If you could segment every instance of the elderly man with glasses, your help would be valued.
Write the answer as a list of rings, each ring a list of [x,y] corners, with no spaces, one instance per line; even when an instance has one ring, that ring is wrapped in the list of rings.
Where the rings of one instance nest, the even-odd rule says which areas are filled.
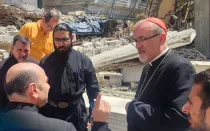
[[[78,131],[87,131],[87,125],[88,119],[87,112],[83,97],[83,93],[84,93],[86,89],[89,100],[89,103],[93,103],[94,100],[99,92],[99,87],[94,68],[91,61],[88,57],[72,48],[72,41],[73,37],[71,28],[66,23],[60,23],[54,28],[53,35],[53,39],[55,50],[41,60],[40,65],[45,71],[49,79],[48,81],[51,88],[49,92],[48,104],[39,111],[44,115],[50,117],[64,120],[73,123]],[[90,115],[91,113],[91,108],[90,109]]]
[[[31,52],[30,56],[38,61],[39,61],[46,55],[50,53],[54,50],[52,34],[52,32],[54,28],[59,22],[60,17],[60,13],[59,11],[55,9],[52,9],[45,13],[45,14],[42,19],[37,22],[25,23],[27,24],[23,25],[19,31],[19,34],[23,35],[29,38],[31,42]]]
[[[193,84],[193,80],[195,75],[195,71],[191,63],[186,59],[171,51],[168,47],[166,41],[167,33],[167,29],[165,24],[158,18],[151,17],[137,22],[134,33],[134,38],[136,42],[136,47],[138,51],[140,61],[145,64],[138,86],[135,97],[132,101],[126,104],[127,117],[128,127],[128,131],[186,131],[189,129],[189,125],[186,114],[182,113],[182,107],[185,103],[187,101],[187,97]]]

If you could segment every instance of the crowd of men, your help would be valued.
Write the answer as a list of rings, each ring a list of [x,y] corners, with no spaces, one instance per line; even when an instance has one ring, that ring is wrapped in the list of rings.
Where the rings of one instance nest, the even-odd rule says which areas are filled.
[[[27,23],[20,29],[19,34],[15,36],[11,48],[10,57],[0,62],[0,130],[13,130],[74,131],[87,131],[87,126],[91,122],[92,131],[111,131],[108,127],[108,120],[111,108],[109,103],[101,99],[101,95],[93,64],[88,57],[72,48],[72,41],[74,37],[72,30],[66,23],[59,23],[60,15],[59,10],[53,9],[45,13],[42,20],[37,22]],[[145,65],[140,78],[135,97],[132,101],[127,103],[125,107],[127,114],[127,131],[188,131],[192,130],[199,131],[210,131],[210,69],[201,72],[197,74],[192,64],[186,59],[175,53],[168,47],[166,42],[167,32],[167,27],[159,18],[149,17],[136,23],[134,34],[134,38],[139,55],[139,60]],[[86,89],[90,104],[89,113],[86,109],[83,94]]]

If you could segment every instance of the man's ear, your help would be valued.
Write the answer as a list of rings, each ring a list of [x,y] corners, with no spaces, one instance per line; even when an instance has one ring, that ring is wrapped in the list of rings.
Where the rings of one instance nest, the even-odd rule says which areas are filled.
[[[42,20],[45,24],[46,22],[46,21],[44,17],[43,16]]]
[[[72,34],[71,39],[72,41],[74,38],[74,34]]]
[[[38,98],[38,87],[35,83],[31,83],[28,88],[30,96],[34,98]]]
[[[165,44],[166,40],[166,34],[165,33],[161,33],[160,36],[160,40],[161,44]]]
[[[14,47],[13,44],[10,49],[12,51]]]

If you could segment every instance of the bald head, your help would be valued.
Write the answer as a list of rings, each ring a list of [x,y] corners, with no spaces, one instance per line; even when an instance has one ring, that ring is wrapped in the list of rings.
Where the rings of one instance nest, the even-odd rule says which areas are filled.
[[[17,93],[21,95],[24,95],[27,88],[31,83],[35,83],[38,84],[38,79],[40,75],[44,73],[43,69],[37,65],[32,63],[19,63],[11,67],[8,71],[6,75],[6,82],[5,89],[7,94],[10,95],[13,93]]]

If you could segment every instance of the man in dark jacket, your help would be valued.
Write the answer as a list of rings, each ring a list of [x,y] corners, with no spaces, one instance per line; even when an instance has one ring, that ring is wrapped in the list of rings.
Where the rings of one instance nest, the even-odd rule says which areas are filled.
[[[4,82],[6,73],[10,67],[18,63],[25,62],[31,62],[37,64],[39,63],[35,60],[29,57],[30,51],[30,42],[28,38],[24,36],[18,35],[16,35],[13,40],[13,43],[11,47],[11,53],[9,58],[5,59],[2,61],[0,61],[0,109],[4,108],[7,105],[8,101],[8,100],[5,93],[4,88]]]
[[[186,59],[177,54],[172,52],[167,46],[166,40],[167,32],[166,26],[160,19],[156,18],[147,18],[144,20],[142,20],[137,23],[134,33],[134,38],[136,42],[136,47],[138,51],[140,61],[145,64],[136,92],[135,99],[128,103],[126,107],[127,113],[128,131],[185,131],[189,130],[190,125],[187,119],[187,115],[182,112],[182,107],[187,100],[187,96],[191,89],[195,75],[195,71],[191,63]]]
[[[49,93],[49,102],[45,107],[40,110],[40,113],[44,115],[49,117],[61,119],[70,122],[72,122],[78,131],[86,131],[87,122],[88,120],[86,108],[84,100],[82,96],[86,89],[90,104],[91,102],[92,104],[94,97],[95,99],[99,91],[99,87],[94,68],[91,61],[88,57],[81,53],[73,49],[72,48],[72,30],[66,23],[62,23],[57,25],[54,29],[53,34],[53,39],[55,51],[45,57],[41,60],[40,65],[45,71],[49,79],[49,83],[51,87]]]
[[[6,75],[6,79],[5,90],[8,97],[10,101],[8,105],[5,109],[0,116],[0,130],[15,131],[19,130],[20,131],[61,131],[76,131],[75,127],[71,123],[61,120],[52,118],[48,118],[38,113],[38,109],[46,104],[48,100],[48,94],[50,87],[48,83],[48,79],[43,69],[37,65],[32,63],[20,63],[11,67],[8,71]],[[95,102],[95,106],[93,110],[94,116],[105,116],[100,118],[94,117],[95,122],[93,126],[92,131],[110,131],[107,126],[108,116],[110,112],[110,105],[106,102],[101,100],[101,93],[97,98]]]

